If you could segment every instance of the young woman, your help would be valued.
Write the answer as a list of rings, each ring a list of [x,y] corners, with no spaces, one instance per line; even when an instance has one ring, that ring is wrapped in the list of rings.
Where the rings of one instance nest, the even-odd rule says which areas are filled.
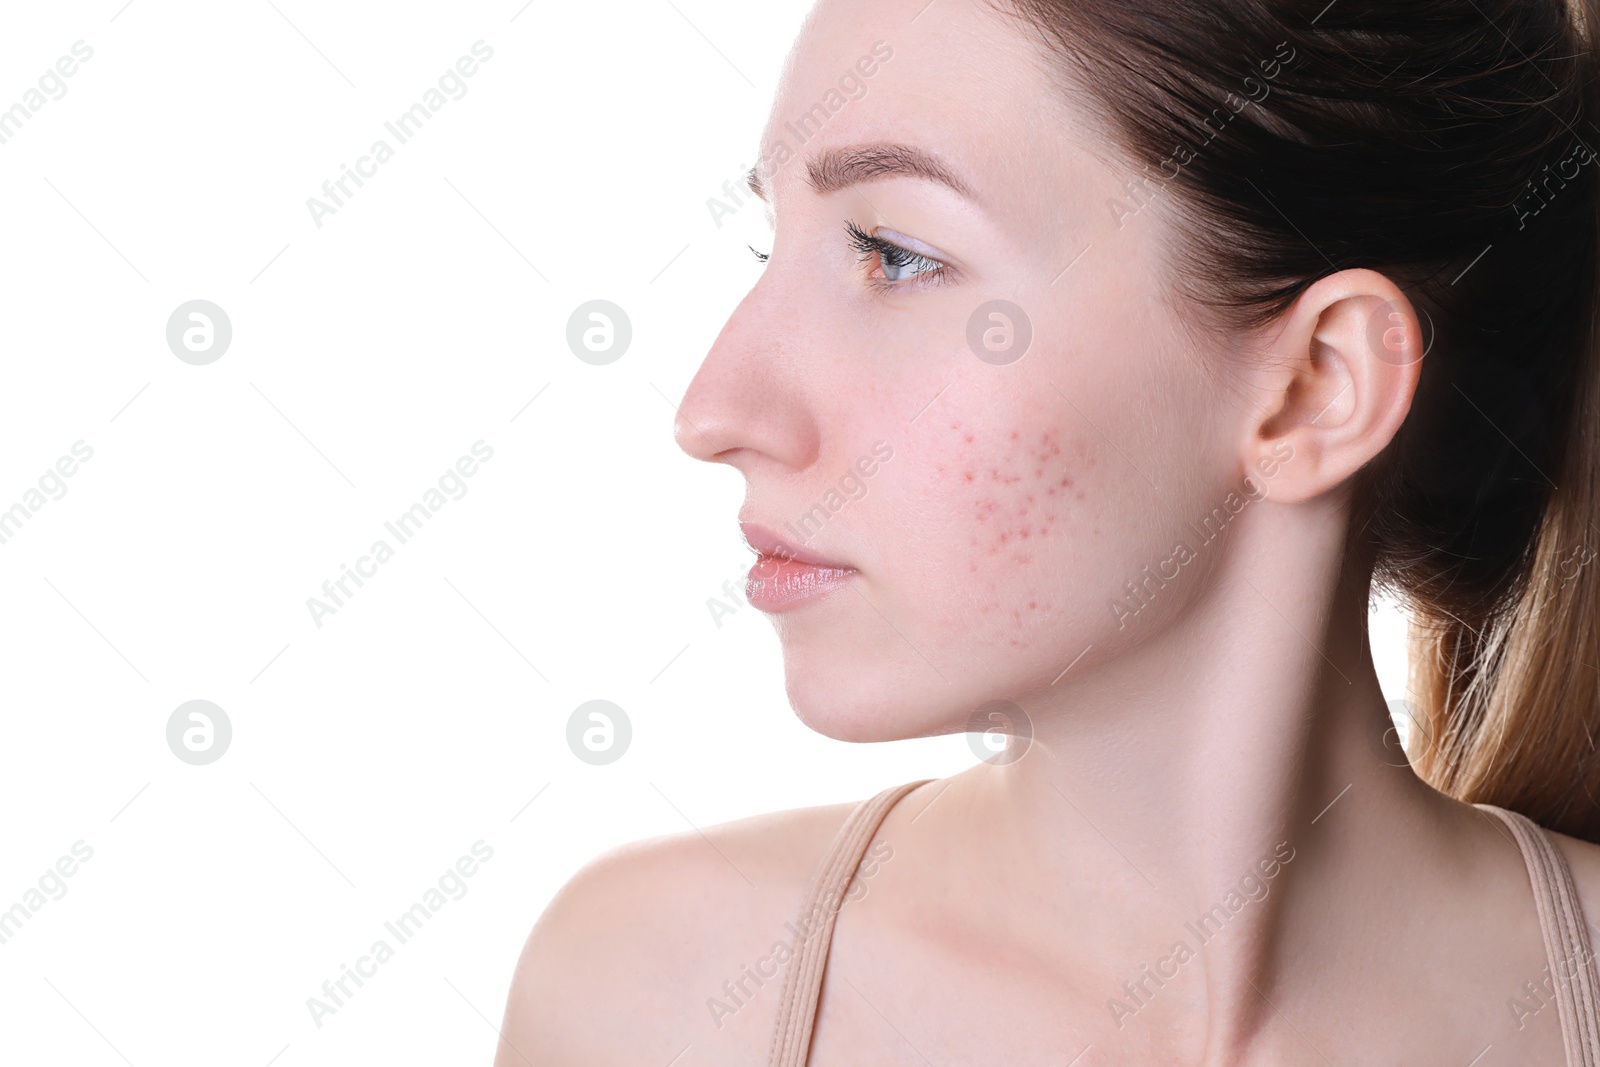
[[[896,784],[868,802],[772,814],[612,851],[573,877],[532,931],[511,990],[497,1065],[1285,1065],[1600,1065],[1600,995],[1587,916],[1600,918],[1600,564],[1600,369],[1595,336],[1599,64],[1583,23],[1600,30],[1600,3],[1522,0],[821,0],[792,52],[752,178],[776,225],[770,259],[691,384],[675,425],[680,446],[746,477],[752,600],[774,616],[796,713],[833,739],[879,741],[991,728],[1010,737],[1004,752],[944,781]],[[1399,749],[1366,642],[1369,593],[1399,593],[1414,617],[1414,726]],[[873,491],[834,514],[794,523],[840,473],[872,469]]]

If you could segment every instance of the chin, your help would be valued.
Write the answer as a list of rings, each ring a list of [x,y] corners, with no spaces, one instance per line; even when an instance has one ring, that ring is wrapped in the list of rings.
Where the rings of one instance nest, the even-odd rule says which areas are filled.
[[[959,711],[943,708],[941,701],[946,694],[924,693],[914,683],[902,685],[889,678],[863,679],[851,667],[811,665],[785,664],[785,687],[788,700],[800,721],[815,732],[836,740],[855,743],[887,742],[961,730],[964,719]]]

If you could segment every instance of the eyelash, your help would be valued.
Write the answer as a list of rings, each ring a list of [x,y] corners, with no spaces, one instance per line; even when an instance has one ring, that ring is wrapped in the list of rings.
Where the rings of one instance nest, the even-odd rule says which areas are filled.
[[[947,265],[861,230],[853,221],[847,219],[845,226],[852,247],[864,263],[876,255],[884,263],[897,268],[912,267],[917,269],[915,275],[907,281],[869,279],[869,284],[880,291],[890,291],[911,286],[939,284],[947,279],[949,272]]]
[[[863,231],[848,219],[845,225],[850,244],[863,262],[875,255],[893,267],[920,267],[912,281],[916,284],[938,284],[947,278],[950,269],[945,264]],[[868,283],[880,291],[889,291],[910,283],[873,279]],[[747,246],[758,261],[764,264],[770,260],[770,253],[764,253],[751,246]]]

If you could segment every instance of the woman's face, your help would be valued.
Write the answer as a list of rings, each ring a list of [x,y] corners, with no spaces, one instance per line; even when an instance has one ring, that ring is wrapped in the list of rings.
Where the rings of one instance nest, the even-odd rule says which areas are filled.
[[[793,50],[759,151],[758,178],[775,232],[764,274],[731,316],[687,391],[674,431],[690,455],[736,466],[748,481],[741,521],[763,525],[793,547],[855,569],[845,581],[774,611],[792,704],[805,723],[831,737],[864,742],[963,730],[980,704],[1011,700],[1037,721],[1083,672],[1178,623],[1218,562],[1217,542],[1179,563],[1173,547],[1242,487],[1243,400],[1223,384],[1225,351],[1189,332],[1162,279],[1173,225],[1162,198],[1095,128],[1021,31],[978,0],[820,0]],[[897,245],[907,253],[862,244],[861,234]]]

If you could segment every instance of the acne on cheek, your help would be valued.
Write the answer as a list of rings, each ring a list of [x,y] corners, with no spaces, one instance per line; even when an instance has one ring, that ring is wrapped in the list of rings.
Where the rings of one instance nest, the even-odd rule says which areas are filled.
[[[970,495],[974,531],[970,538],[969,574],[985,570],[1002,575],[1032,566],[1037,554],[1047,560],[1055,549],[1051,544],[1071,522],[1076,505],[1088,497],[1082,486],[1086,471],[1096,466],[1097,458],[1089,440],[1065,438],[1059,430],[1009,431],[998,450],[985,440],[983,431],[952,421],[950,429],[958,445],[956,464],[944,470]],[[1042,590],[1001,593],[1003,582],[991,579],[986,596],[977,608],[979,615],[1009,615],[1012,646],[1028,647],[1019,634],[1028,630],[1030,618],[1051,613],[1053,595]]]

